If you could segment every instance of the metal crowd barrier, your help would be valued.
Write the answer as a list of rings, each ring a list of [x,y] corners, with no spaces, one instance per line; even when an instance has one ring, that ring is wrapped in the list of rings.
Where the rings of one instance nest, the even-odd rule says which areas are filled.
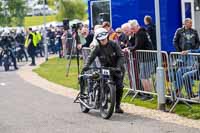
[[[135,93],[133,97],[132,96],[132,100],[140,93],[153,95],[157,95],[156,86],[156,69],[158,65],[157,56],[157,51],[143,50],[137,50],[130,53],[129,54],[131,65],[131,73],[132,75],[130,80],[132,83],[132,88],[131,88]],[[171,80],[169,66],[169,61],[167,52],[163,51],[162,52],[162,58],[163,62],[162,66],[164,67],[165,74],[164,72],[165,83],[166,97],[169,97],[172,101],[173,99],[173,92],[171,84]],[[125,98],[127,95],[126,93]]]
[[[133,72],[135,71],[132,71],[133,65],[133,61],[131,60],[132,58],[132,53],[131,55],[130,51],[126,51],[125,53],[124,51],[125,61],[125,67],[126,71],[125,78],[125,82],[127,82],[128,80],[129,88],[127,88],[128,90],[124,96],[123,95],[123,99],[128,96],[128,94],[132,93],[130,92],[135,92],[135,88],[136,90],[135,85],[135,81],[132,79],[134,79],[133,77],[134,73]],[[128,78],[129,79],[126,79],[126,75]]]
[[[171,113],[180,100],[190,107],[192,107],[187,102],[200,103],[200,54],[195,54],[181,55],[180,53],[174,52],[170,53],[170,58],[168,57],[168,53],[164,51],[161,51],[162,55],[162,66],[164,69],[165,87],[165,91],[166,97],[170,98],[174,103],[170,111]],[[128,81],[129,87],[127,92],[124,96],[124,99],[130,92],[134,92],[134,97],[133,95],[132,100],[140,93],[144,94],[157,95],[156,84],[156,69],[158,65],[157,56],[157,51],[145,50],[135,50],[137,51],[127,52],[124,53],[126,61],[125,63],[126,73],[127,78],[128,76]],[[91,49],[89,48],[82,48],[82,52],[84,63],[87,59],[90,53]],[[100,64],[98,59],[95,64]]]
[[[91,50],[91,48],[85,47],[83,47],[81,51],[82,53],[84,65],[86,62],[86,61],[90,54]],[[92,66],[100,67],[100,63],[98,58],[96,58],[94,62],[93,61]]]
[[[91,51],[91,49],[86,47],[83,47],[82,49],[83,63],[85,64],[88,57]]]
[[[182,55],[182,54],[177,52],[173,52],[171,53],[170,54],[170,67],[171,75],[173,83],[172,85],[175,93],[175,97],[176,101],[170,110],[170,112],[172,112],[176,105],[181,101],[183,102],[190,107],[191,107],[189,103],[188,102],[196,103],[200,103],[200,60],[200,54],[196,54],[192,53],[186,55]]]

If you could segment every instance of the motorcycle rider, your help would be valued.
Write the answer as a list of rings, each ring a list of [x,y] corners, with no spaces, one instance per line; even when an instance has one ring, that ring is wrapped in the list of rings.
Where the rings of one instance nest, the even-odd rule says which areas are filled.
[[[10,55],[12,59],[13,65],[14,63],[14,68],[17,70],[18,69],[15,55],[13,50],[12,49],[12,43],[11,45],[12,41],[10,37],[9,38],[9,34],[6,30],[3,34],[2,32],[2,38],[0,42],[0,46],[2,47],[6,47],[11,54]],[[0,60],[2,60],[2,53],[0,53]]]
[[[120,105],[123,93],[123,89],[124,85],[123,86],[124,71],[125,73],[124,64],[124,58],[123,54],[119,45],[114,42],[109,40],[108,38],[109,34],[107,30],[103,28],[100,28],[95,31],[97,41],[99,42],[99,46],[98,44],[92,51],[86,62],[85,67],[84,65],[83,71],[85,71],[89,69],[89,67],[95,59],[97,57],[98,57],[101,64],[101,66],[108,67],[113,67],[118,69],[121,71],[113,73],[112,76],[114,82],[116,86],[116,101],[115,112],[117,113],[121,113],[125,112],[121,109]]]
[[[17,43],[20,48],[20,53],[18,54],[21,54],[25,56],[26,60],[27,61],[28,61],[28,57],[26,53],[24,45],[25,39],[24,35],[19,31],[17,31],[15,38],[15,39]]]

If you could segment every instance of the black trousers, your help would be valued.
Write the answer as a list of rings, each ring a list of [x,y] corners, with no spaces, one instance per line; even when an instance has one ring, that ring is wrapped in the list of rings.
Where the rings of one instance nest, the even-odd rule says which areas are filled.
[[[113,76],[113,80],[116,86],[116,108],[119,108],[120,106],[123,94],[124,83],[123,85],[124,74],[120,75],[122,76],[116,75],[118,76],[114,75]]]
[[[36,47],[35,47],[32,45],[31,44],[28,48],[28,53],[32,60],[32,63],[30,64],[35,65],[36,64],[35,61],[35,53]]]

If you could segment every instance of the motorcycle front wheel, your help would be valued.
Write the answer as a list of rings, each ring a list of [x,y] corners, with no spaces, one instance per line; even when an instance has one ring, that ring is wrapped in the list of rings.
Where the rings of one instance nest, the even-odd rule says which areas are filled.
[[[113,84],[109,83],[105,85],[103,93],[101,93],[101,102],[100,111],[101,117],[105,119],[109,119],[112,115],[114,111],[115,104],[116,98],[116,88]]]

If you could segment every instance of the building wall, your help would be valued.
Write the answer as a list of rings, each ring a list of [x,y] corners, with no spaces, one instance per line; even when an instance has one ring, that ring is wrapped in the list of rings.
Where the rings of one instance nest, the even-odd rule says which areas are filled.
[[[112,18],[112,25],[114,29],[121,26],[124,23],[131,19],[137,19],[140,24],[140,25],[144,26],[144,24],[143,19],[145,15],[149,15],[152,16],[154,23],[155,21],[155,15],[154,0],[111,0]],[[162,46],[161,44],[162,50],[170,51],[174,51],[172,40],[173,42],[173,37],[175,32],[177,28],[181,27],[181,0],[160,0],[160,9],[161,29],[161,40]],[[89,0],[88,3],[89,5],[90,1],[95,1],[93,0]],[[90,11],[90,5],[89,7],[88,5],[89,9]],[[89,16],[90,18],[90,14],[89,12]]]

